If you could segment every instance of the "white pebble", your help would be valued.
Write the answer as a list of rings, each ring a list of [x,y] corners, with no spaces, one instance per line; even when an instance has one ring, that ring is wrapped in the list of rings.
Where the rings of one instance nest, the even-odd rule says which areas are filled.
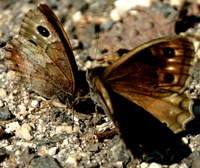
[[[25,123],[17,129],[15,133],[17,137],[28,140],[31,140],[32,138],[31,133],[30,135],[31,130],[31,127],[26,123]]]
[[[10,146],[6,146],[5,149],[8,151],[13,151],[13,149],[14,145],[8,145]]]
[[[21,80],[19,79],[21,78],[16,76],[14,71],[11,71],[7,72],[6,78],[9,80],[17,81]]]
[[[12,123],[6,124],[6,127],[5,132],[10,133],[14,131],[20,127],[19,123],[18,122],[14,122]]]
[[[199,41],[195,41],[194,43],[195,51],[197,51],[198,50],[200,46],[200,42]]]
[[[145,162],[144,162],[142,163],[141,164],[141,168],[148,168],[148,166],[149,164]]]
[[[70,155],[66,161],[66,163],[72,164],[73,166],[77,167],[78,163],[78,162],[80,159],[81,158],[75,155]]]
[[[67,146],[69,142],[68,143],[68,139],[65,139],[62,144],[63,145]]]
[[[75,49],[79,47],[80,43],[78,39],[72,39],[71,38],[70,43],[72,47],[72,49]]]
[[[77,11],[73,16],[72,18],[74,22],[78,22],[82,20],[83,16],[81,12],[82,11]]]
[[[189,142],[187,138],[183,137],[182,140],[185,144],[188,144]]]
[[[18,119],[23,120],[24,119],[27,114],[28,116],[28,112],[25,105],[21,104],[22,105],[18,105],[18,107],[20,110],[20,111],[17,115]]]
[[[77,132],[80,130],[80,127],[75,126],[72,131],[72,126],[57,126],[56,128],[56,132],[59,133],[63,133],[64,132],[68,133]]]
[[[40,105],[39,104],[38,100],[34,100],[31,102],[31,106],[34,108],[36,108]]]
[[[38,124],[37,129],[37,130],[41,132],[45,132],[46,130],[46,125],[44,124]]]
[[[49,151],[49,155],[53,156],[54,155],[56,154],[57,148],[58,147],[52,147],[54,148],[50,148]]]
[[[133,8],[135,8],[137,6],[142,6],[149,7],[151,4],[151,0],[117,0],[116,2],[115,0],[114,6],[115,4],[115,8],[110,12],[110,16],[112,20],[117,21],[121,20],[121,18],[125,16],[127,12]]]
[[[1,88],[0,89],[0,98],[3,99],[7,96],[7,91],[5,89]]]
[[[160,164],[156,163],[150,163],[149,168],[162,168],[162,166]]]
[[[170,164],[169,168],[179,168],[179,165],[176,163],[171,165]]]
[[[182,6],[185,4],[186,0],[170,0],[169,3],[171,6],[181,7]]]

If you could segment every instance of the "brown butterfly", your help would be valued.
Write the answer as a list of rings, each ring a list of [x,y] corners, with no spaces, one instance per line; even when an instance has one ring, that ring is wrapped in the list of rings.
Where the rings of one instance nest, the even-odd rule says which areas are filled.
[[[156,39],[143,44],[132,50],[116,61],[103,71],[102,75],[99,76],[97,71],[92,70],[87,73],[87,79],[90,86],[90,90],[91,97],[110,117],[113,121],[117,129],[120,136],[123,136],[122,127],[129,123],[130,126],[125,128],[128,133],[129,129],[129,139],[131,136],[131,129],[140,130],[140,126],[135,124],[136,129],[134,126],[134,122],[143,123],[144,120],[149,120],[144,116],[140,116],[139,122],[137,118],[138,112],[133,109],[119,110],[120,106],[126,106],[121,102],[117,101],[119,95],[141,107],[162,123],[166,123],[167,127],[176,134],[177,133],[185,129],[185,125],[195,117],[192,111],[192,100],[188,97],[186,89],[190,81],[194,62],[194,48],[193,44],[188,37],[180,36],[172,36]],[[111,96],[111,93],[115,93],[115,96]],[[156,122],[152,120],[149,124]],[[123,122],[119,121],[123,118]],[[114,109],[115,106],[119,107]]]
[[[52,11],[47,5],[43,4],[39,4],[36,9],[29,11],[24,17],[18,37],[14,39],[10,42],[3,48],[7,51],[5,58],[6,58],[5,65],[11,70],[15,71],[15,76],[20,78],[20,82],[25,84],[38,93],[45,97],[50,98],[57,96],[62,100],[66,100],[66,96],[71,102],[74,98],[80,87],[78,85],[78,70],[72,50],[68,37],[63,28],[61,24],[55,15]]]

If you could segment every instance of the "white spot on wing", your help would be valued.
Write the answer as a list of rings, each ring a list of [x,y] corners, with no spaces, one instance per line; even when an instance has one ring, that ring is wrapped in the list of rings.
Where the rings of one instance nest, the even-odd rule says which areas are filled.
[[[174,67],[167,67],[168,70],[174,70]]]
[[[37,39],[36,36],[33,35],[33,37],[32,35],[33,39]]]

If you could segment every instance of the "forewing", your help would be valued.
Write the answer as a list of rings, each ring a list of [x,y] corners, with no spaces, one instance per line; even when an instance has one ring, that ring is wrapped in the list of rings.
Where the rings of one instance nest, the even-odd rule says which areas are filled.
[[[105,70],[102,76],[102,80],[114,91],[120,94],[122,92],[135,93],[152,96],[159,97],[165,97],[170,95],[173,93],[179,93],[183,92],[191,77],[191,73],[194,61],[194,47],[192,43],[188,37],[176,36],[172,36],[151,41],[150,43],[146,43],[131,51],[127,54],[118,60],[110,66]]]

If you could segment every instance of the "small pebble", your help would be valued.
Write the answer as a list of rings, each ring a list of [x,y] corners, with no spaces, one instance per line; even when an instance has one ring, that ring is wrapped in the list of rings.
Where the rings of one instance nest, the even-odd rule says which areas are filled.
[[[54,148],[50,148],[49,151],[49,155],[53,156],[54,155],[56,154],[57,148],[58,147],[52,147]]]
[[[5,56],[6,52],[5,49],[1,48],[0,49],[0,60],[3,60]]]
[[[179,168],[189,168],[187,164],[185,163],[181,163],[183,164],[180,164]],[[193,168],[193,166],[191,167]],[[197,167],[196,166],[196,168],[197,168]]]
[[[76,167],[77,167],[78,163],[78,162],[80,159],[80,157],[75,155],[70,155],[66,161],[66,163],[70,164]]]
[[[151,0],[117,0],[116,2],[115,0],[114,6],[115,4],[115,8],[110,12],[110,17],[113,19],[111,20],[117,21],[121,20],[131,8],[135,8],[137,6],[142,6],[149,7],[151,4]]]
[[[183,137],[181,140],[185,143],[183,144],[188,144],[189,142],[187,138]]]
[[[150,165],[146,162],[142,162],[140,166],[142,167],[140,168],[148,168],[148,165]]]
[[[3,120],[7,120],[11,118],[11,114],[8,109],[8,107],[3,107],[5,108],[0,108],[0,119]]]
[[[39,107],[39,101],[37,100],[32,100],[31,105],[34,109],[35,108]]]
[[[38,151],[40,153],[38,154],[45,155],[49,155],[49,151],[47,147],[48,146],[41,146]]]
[[[6,124],[6,128],[5,132],[10,133],[14,131],[20,127],[20,126],[18,122],[14,122],[12,123]]]
[[[150,163],[149,167],[147,168],[162,168],[162,165],[161,165],[157,163]]]
[[[7,151],[13,151],[14,145],[10,145],[5,147]]]
[[[37,129],[37,130],[41,132],[45,132],[46,130],[46,125],[44,124],[38,124]]]
[[[72,19],[73,19],[74,22],[80,22],[82,20],[83,16],[81,11],[77,11],[74,15]]]
[[[57,133],[61,133],[65,132],[70,134],[70,133],[74,132],[78,132],[80,129],[80,127],[75,126],[72,131],[72,126],[58,126],[56,127],[56,131]]]
[[[5,79],[5,74],[0,74],[0,79],[1,81],[4,77]]]
[[[20,79],[21,78],[16,76],[14,71],[8,71],[6,77],[8,80],[19,81]]]
[[[179,168],[179,165],[176,163],[171,165],[170,164],[169,168]]]
[[[185,4],[186,0],[170,0],[169,3],[171,6],[180,7],[181,7]]]
[[[79,47],[80,43],[78,39],[71,39],[70,42],[73,50],[74,49],[75,49]]]
[[[17,115],[18,119],[23,120],[25,117],[26,116],[29,114],[27,110],[25,105],[21,104],[22,105],[18,105],[18,107],[20,110],[20,111]]]
[[[5,89],[1,88],[0,89],[0,98],[3,99],[7,96],[7,91]]]
[[[31,133],[30,135],[31,129],[31,127],[26,123],[25,122],[22,126],[18,127],[15,133],[17,137],[28,140],[31,140],[32,138]]]
[[[107,30],[111,29],[113,24],[114,24],[116,23],[112,20],[110,20],[100,25],[100,30]]]
[[[0,64],[0,73],[6,72],[7,68],[7,67],[2,64]]]
[[[198,50],[200,46],[200,42],[199,41],[195,41],[194,43],[195,51],[197,51]]]

